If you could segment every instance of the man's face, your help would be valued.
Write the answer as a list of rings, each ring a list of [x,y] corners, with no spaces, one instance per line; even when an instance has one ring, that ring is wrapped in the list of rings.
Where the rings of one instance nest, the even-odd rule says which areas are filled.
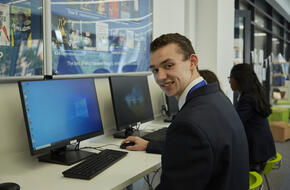
[[[199,77],[196,67],[198,62],[197,56],[193,54],[185,61],[182,53],[178,51],[179,47],[175,44],[171,43],[157,50],[151,54],[150,63],[150,68],[154,75],[156,82],[166,94],[168,96],[176,96],[178,100],[182,93],[191,81]]]

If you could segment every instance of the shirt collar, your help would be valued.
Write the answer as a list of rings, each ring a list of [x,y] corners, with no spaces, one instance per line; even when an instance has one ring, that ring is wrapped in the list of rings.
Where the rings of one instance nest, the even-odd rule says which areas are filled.
[[[191,88],[200,82],[204,80],[203,77],[199,76],[201,77],[199,77],[191,82],[185,89],[181,95],[178,101],[178,105],[179,109],[180,110],[185,103],[187,95]]]
[[[238,94],[237,100],[238,102],[241,96],[241,93],[239,91]]]

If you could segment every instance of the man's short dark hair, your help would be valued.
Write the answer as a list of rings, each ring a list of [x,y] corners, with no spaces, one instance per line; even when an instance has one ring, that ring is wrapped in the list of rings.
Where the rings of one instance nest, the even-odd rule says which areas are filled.
[[[190,40],[186,37],[178,33],[170,33],[168,34],[164,34],[152,41],[150,45],[150,53],[152,53],[161,48],[169,44],[173,43],[177,45],[179,47],[180,51],[184,56],[184,60],[187,60],[190,56],[191,54],[195,54],[194,48],[193,48]]]

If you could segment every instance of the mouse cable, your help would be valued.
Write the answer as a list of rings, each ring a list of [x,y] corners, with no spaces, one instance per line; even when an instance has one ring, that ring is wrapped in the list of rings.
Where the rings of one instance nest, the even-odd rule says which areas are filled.
[[[110,146],[115,146],[119,148],[119,145],[113,144],[106,144],[104,145],[95,147],[89,146],[82,147],[79,149],[93,149],[101,151],[105,150],[103,148],[103,147]]]
[[[106,145],[98,146],[98,148],[100,148],[108,146],[115,146],[119,148],[120,146],[121,145],[113,144],[104,144]]]
[[[141,122],[137,122],[136,126],[132,128],[135,129],[137,131],[139,131],[141,124]]]
[[[165,118],[167,117],[167,112],[168,112],[165,105],[162,105],[161,108],[160,113],[161,111],[161,116]]]
[[[79,148],[82,149],[92,149],[100,151],[101,151],[105,150],[99,147],[96,147],[86,146],[84,147]]]

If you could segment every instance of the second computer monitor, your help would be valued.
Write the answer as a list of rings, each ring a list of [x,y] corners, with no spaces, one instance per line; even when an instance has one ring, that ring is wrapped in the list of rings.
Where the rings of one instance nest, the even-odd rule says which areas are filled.
[[[167,107],[166,112],[166,118],[163,120],[166,122],[171,122],[173,118],[177,113],[179,109],[178,105],[178,101],[177,101],[176,97],[172,96],[170,97],[165,95],[166,99],[166,103]]]
[[[178,102],[176,98],[177,97],[171,96],[172,97],[166,96],[167,111],[167,115],[170,116],[175,115],[178,111]]]
[[[140,121],[141,123],[153,120],[154,118],[151,100],[147,78],[147,76],[116,76],[114,77],[110,77],[110,84],[113,104],[115,116],[117,130],[129,129]]]

